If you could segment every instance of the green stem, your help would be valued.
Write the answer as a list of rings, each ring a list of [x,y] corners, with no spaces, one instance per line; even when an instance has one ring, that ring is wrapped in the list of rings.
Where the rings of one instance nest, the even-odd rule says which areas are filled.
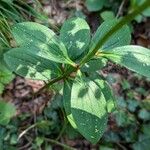
[[[133,20],[137,15],[150,6],[150,0],[146,0],[143,4],[137,7],[134,11],[123,18],[108,32],[104,35],[104,36],[97,44],[94,48],[95,49],[90,50],[88,54],[83,58],[80,64],[80,66],[83,66],[87,61],[91,59],[102,46],[112,35],[126,24]]]
[[[57,142],[59,139],[60,139],[64,132],[67,126],[68,121],[66,117],[65,118],[65,113],[63,109],[61,110],[63,114],[64,120],[63,126],[59,134],[56,139]]]
[[[78,69],[78,67],[74,68],[73,68],[67,72],[66,72],[62,75],[58,77],[51,80],[44,86],[36,93],[33,95],[37,95],[42,91],[47,88],[51,85],[61,80],[66,78],[73,72],[77,71]]]

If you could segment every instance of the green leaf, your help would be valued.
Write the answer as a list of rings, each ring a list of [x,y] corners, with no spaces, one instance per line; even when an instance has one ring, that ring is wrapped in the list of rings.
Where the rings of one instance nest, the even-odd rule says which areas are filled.
[[[83,18],[81,19],[86,19],[86,16],[82,10],[76,10],[75,12],[75,16],[78,17]]]
[[[5,102],[1,100],[0,101],[0,125],[7,125],[12,117],[16,114],[16,109],[14,105],[10,103]]]
[[[133,0],[135,1],[132,0],[131,2],[131,6],[130,10],[131,8],[130,12],[131,11],[143,3],[144,3],[145,0]],[[150,8],[145,9],[143,12],[140,13],[144,16],[149,17],[150,15]]]
[[[17,134],[12,134],[10,140],[10,144],[12,145],[16,145],[18,143],[17,138],[18,138]]]
[[[66,114],[69,121],[72,126],[72,127],[76,129],[77,127],[71,112],[71,93],[73,81],[71,80],[65,80],[63,91],[63,103]]]
[[[150,112],[145,109],[141,109],[138,114],[138,117],[141,119],[145,121],[150,120]]]
[[[61,94],[57,93],[57,90],[55,95],[54,93],[54,95],[51,99],[51,101],[50,108],[53,109],[62,109],[63,107],[63,101],[62,103],[63,99],[63,96]]]
[[[106,77],[107,82],[111,85],[116,83],[117,82],[117,78],[116,80],[117,76],[116,78],[113,73],[109,73]]]
[[[150,136],[150,131],[149,133],[150,129],[150,124],[143,124],[142,127],[142,132],[146,135]]]
[[[14,26],[12,30],[12,33],[16,41],[19,46],[24,47],[24,49],[28,50],[34,47],[35,47],[36,55],[40,56],[47,59],[51,60],[55,62],[71,64],[73,64],[73,63],[69,58],[67,54],[67,51],[64,45],[58,38],[53,31],[46,27],[37,23],[31,22],[22,22],[24,23],[19,23]]]
[[[125,46],[116,48],[112,50],[107,51],[108,53],[107,52],[105,56],[109,59],[116,63],[126,67],[131,70],[136,72],[140,74],[150,78],[150,51],[149,49],[138,46],[133,46],[134,45],[130,46]]]
[[[121,85],[123,89],[124,90],[131,89],[131,86],[129,82],[128,81],[128,80],[123,79],[122,83],[121,84]]]
[[[115,18],[115,16],[114,12],[110,11],[105,11],[100,14],[102,19],[105,21],[106,20],[110,20]]]
[[[97,71],[101,69],[105,66],[106,66],[107,62],[107,60],[102,58],[94,58],[96,59],[92,59],[84,65],[81,69],[81,71],[90,73],[93,72]]]
[[[150,17],[150,8],[148,8],[144,11],[143,12],[142,14],[147,17]]]
[[[144,135],[140,135],[138,141],[137,142],[133,144],[133,150],[149,150],[150,136],[143,134]]]
[[[135,124],[134,122],[135,126],[129,126],[129,128],[124,128],[123,130],[119,131],[119,136],[120,134],[122,138],[127,142],[135,142],[135,140],[137,140],[136,126],[135,128],[136,125],[136,122]]]
[[[0,94],[2,94],[4,89],[4,86],[1,82],[0,84]]]
[[[116,150],[113,148],[101,145],[99,148],[99,150]]]
[[[88,10],[91,11],[98,11],[102,9],[104,5],[105,1],[106,0],[86,0],[86,5]]]
[[[26,48],[28,47],[15,48],[11,50],[4,54],[4,58],[7,64],[10,68],[11,70],[15,72],[21,76],[28,78],[42,80],[48,80],[59,75],[60,74],[60,70],[59,65],[49,60],[42,57],[38,56],[36,52],[37,52],[38,48],[34,47],[30,47],[30,49]]]
[[[128,118],[128,114],[124,111],[118,111],[114,113],[115,119],[118,126],[121,127],[127,126],[129,121]]]
[[[137,107],[139,106],[139,101],[135,100],[127,100],[128,104],[128,110],[132,112],[135,112]]]
[[[127,104],[126,100],[122,97],[117,97],[116,101],[117,103],[117,107],[119,107],[121,109],[126,109],[127,105]]]
[[[65,131],[65,133],[69,139],[73,140],[79,138],[80,137],[80,133],[76,130],[69,124],[67,124]]]
[[[103,134],[107,126],[107,122],[108,116],[106,108],[107,106],[105,98],[98,85],[93,81],[87,78],[81,78],[81,80],[79,76],[77,76],[73,83],[71,93],[71,112],[74,120],[77,126],[78,131],[88,140],[93,143],[97,143]]]
[[[77,17],[78,18],[73,18],[69,19],[65,22],[64,23],[61,29],[60,34],[60,38],[62,42],[63,42],[66,47],[68,51],[68,54],[71,59],[75,59],[83,53],[88,47],[90,40],[90,28],[86,21],[84,19]]]
[[[129,45],[131,40],[131,36],[129,27],[126,25],[124,25],[121,29],[116,32],[111,36],[110,37],[104,44],[100,49],[100,51],[106,51],[112,49],[116,47],[127,45]],[[116,19],[112,19],[110,20],[104,21],[97,30],[95,34],[92,39],[90,47],[90,50],[92,50],[103,37],[106,33],[110,31],[112,27],[113,28],[118,22],[118,20]]]
[[[135,116],[131,114],[126,112],[127,111],[121,110],[117,111],[115,111],[113,115],[114,115],[116,122],[119,127],[126,127],[130,125],[135,124],[136,120]]]
[[[1,0],[3,1],[11,4],[13,1],[14,0]]]
[[[97,83],[105,97],[107,104],[107,109],[108,113],[110,113],[114,111],[116,107],[115,101],[116,101],[110,86],[107,82],[101,79],[98,79],[94,81]]]
[[[142,108],[144,108],[149,111],[150,111],[150,99],[146,99],[141,101],[143,102],[140,104]]]
[[[118,134],[116,134],[118,133],[110,130],[108,130],[104,135],[104,140],[107,142],[115,143],[120,141],[120,138]]]
[[[13,80],[14,76],[12,73],[1,60],[0,63],[0,93],[1,95],[4,89],[4,86],[9,83]]]
[[[42,137],[36,137],[35,142],[38,147],[39,147],[43,144],[44,140],[44,138]]]

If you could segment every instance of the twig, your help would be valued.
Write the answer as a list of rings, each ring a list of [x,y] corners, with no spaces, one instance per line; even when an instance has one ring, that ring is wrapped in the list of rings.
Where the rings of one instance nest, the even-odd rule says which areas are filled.
[[[76,149],[72,148],[71,147],[61,143],[57,141],[52,139],[44,138],[45,140],[49,142],[60,146],[68,150],[74,150]],[[21,137],[25,135],[28,131],[35,127],[36,127],[37,123],[35,124],[34,124],[22,132],[21,133],[18,137],[17,141],[18,140],[19,141]],[[65,128],[62,128],[62,132],[64,129]]]
[[[124,5],[126,1],[127,0],[123,0],[118,10],[118,12],[116,16],[117,19],[121,14],[124,6]]]
[[[65,116],[64,112],[62,110],[64,118],[64,123],[62,128],[59,134],[56,139],[58,141],[60,139],[66,128],[68,121]]]
[[[35,105],[34,108],[34,115],[33,113],[34,119],[34,123],[35,125],[37,121],[36,112]],[[35,135],[37,136],[38,135],[37,128],[35,128]]]
[[[32,125],[19,134],[17,141],[19,141],[21,137],[25,135],[28,131],[35,127],[37,124],[34,124]]]
[[[28,143],[23,146],[18,148],[18,150],[22,150],[26,149],[30,146],[32,142],[30,142]]]
[[[69,146],[61,143],[57,141],[52,139],[44,138],[46,141],[51,143],[54,144],[58,145],[62,147],[67,150],[76,150],[76,149]]]
[[[126,147],[125,147],[121,144],[119,142],[115,143],[123,150],[127,150]]]
[[[25,135],[26,140],[27,138],[28,143],[18,148],[18,150],[23,150],[28,148],[28,150],[29,150],[29,146],[33,145],[32,144],[32,138],[30,138]]]

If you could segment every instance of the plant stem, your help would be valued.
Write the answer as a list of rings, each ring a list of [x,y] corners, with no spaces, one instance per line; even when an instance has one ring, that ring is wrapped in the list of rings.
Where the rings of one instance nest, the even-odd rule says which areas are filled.
[[[150,0],[146,0],[143,4],[137,7],[134,11],[123,18],[108,32],[103,36],[103,37],[97,44],[94,48],[89,50],[89,52],[82,60],[80,64],[80,66],[82,66],[95,55],[95,54],[102,46],[112,35],[126,24],[133,20],[137,15],[150,6]]]
[[[72,68],[74,69],[67,71],[69,72],[66,72],[62,75],[49,81],[46,85],[45,83],[45,87],[44,85],[39,91],[34,94],[35,95],[37,95],[46,88],[47,88],[51,85],[61,80],[66,78],[73,72],[77,71],[78,70],[77,66],[76,68]]]
[[[19,141],[22,136],[24,135],[30,130],[35,127],[36,127],[37,124],[36,123],[32,125],[19,134],[17,141]]]
[[[57,141],[52,139],[44,138],[45,140],[52,143],[60,146],[67,150],[74,150],[76,149],[72,148],[71,147],[61,143]],[[37,123],[34,124],[28,128],[23,131],[19,136],[17,140],[19,141],[22,136],[24,135],[30,130],[34,128],[39,124]]]
[[[68,122],[67,118],[65,116],[65,112],[62,110],[63,115],[64,119],[63,127],[62,128],[59,134],[56,139],[57,142],[61,137],[65,130]]]
[[[45,140],[53,144],[59,145],[60,146],[67,150],[74,150],[76,149],[72,148],[71,147],[61,143],[57,141],[52,139],[44,138]]]

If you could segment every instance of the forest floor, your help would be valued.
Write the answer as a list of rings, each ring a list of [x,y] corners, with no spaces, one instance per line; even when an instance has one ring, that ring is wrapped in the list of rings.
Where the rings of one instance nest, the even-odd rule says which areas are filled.
[[[19,120],[17,132],[19,132],[15,134],[18,134],[25,130],[27,127],[31,126],[35,123],[42,118],[45,118],[45,114],[49,109],[49,105],[51,105],[51,101],[53,98],[53,90],[50,89],[38,94],[35,98],[33,94],[43,87],[44,82],[40,81],[35,81],[22,78],[22,77],[17,76],[6,88],[2,96],[4,100],[11,102],[16,106],[17,110],[17,120]],[[126,109],[125,112],[129,113],[131,115],[135,115],[135,122],[139,125],[138,129],[133,131],[135,132],[139,131],[142,125],[144,124],[150,125],[150,122],[138,118],[136,113],[140,111],[140,109],[144,109],[140,104],[136,111],[133,112],[125,108],[128,104],[128,100],[132,99],[138,101],[138,102],[146,100],[150,100],[150,79],[147,79],[130,71],[123,67],[113,64],[110,61],[105,68],[100,71],[107,79],[110,84],[111,84],[117,99],[124,99],[119,102],[120,108]],[[112,149],[126,150],[131,149],[131,145],[137,142],[138,138],[136,136],[137,141],[135,140],[131,141],[125,140],[127,137],[119,134],[121,130],[126,132],[130,125],[120,126],[115,122],[117,122],[113,116],[110,116],[109,122],[109,126],[106,132],[112,132],[107,134],[112,136],[112,139],[106,137],[96,145],[92,145],[84,139],[79,135],[73,132],[72,135],[68,135],[67,130],[62,134],[58,141],[65,144],[80,150],[94,150],[99,149],[101,145],[108,147],[109,144]],[[59,27],[66,19],[72,15],[71,9],[82,10],[86,16],[89,23],[93,33],[101,23],[99,17],[99,12],[91,13],[86,10],[82,2],[76,3],[69,3],[65,4],[60,2],[53,1],[51,6],[48,1],[43,1],[44,7],[44,11],[48,14],[51,21]],[[47,137],[56,138],[59,134],[63,125],[60,121],[61,116],[59,111],[57,107],[53,107],[54,109],[48,112],[51,117],[51,121],[53,125],[53,129],[49,130],[50,136],[46,134],[47,130],[46,128],[44,132],[37,133],[37,129],[35,128],[26,133],[26,135],[21,138],[19,143],[17,146],[19,150],[27,150],[32,149],[31,145],[34,147],[39,141],[35,141],[35,137],[43,135]],[[132,44],[139,45],[150,48],[150,19],[147,18],[140,23],[138,23],[135,21],[132,23],[133,27],[132,40]],[[62,149],[60,145],[54,144],[53,149],[57,150]],[[113,141],[113,138],[119,138],[119,140]],[[33,143],[37,143],[34,146]]]

